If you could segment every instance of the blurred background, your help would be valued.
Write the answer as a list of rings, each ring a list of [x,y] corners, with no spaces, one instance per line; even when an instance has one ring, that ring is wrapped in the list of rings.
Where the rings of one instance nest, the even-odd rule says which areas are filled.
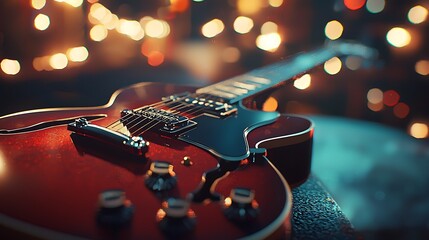
[[[320,137],[315,139],[315,156],[313,170],[332,193],[357,229],[370,237],[377,237],[379,232],[404,233],[404,237],[428,236],[429,216],[426,192],[429,182],[426,176],[429,159],[428,141],[429,111],[429,87],[428,0],[220,0],[19,0],[0,1],[0,115],[36,108],[73,106],[91,106],[105,104],[115,90],[137,82],[164,82],[200,86],[210,84],[283,59],[288,56],[319,47],[327,41],[346,39],[354,40],[379,50],[379,59],[374,62],[366,62],[356,57],[334,58],[304,75],[277,88],[262,100],[263,110],[312,115],[321,129],[319,136],[346,133],[343,137],[354,141],[346,146],[340,145],[341,140]],[[399,172],[410,165],[408,182],[398,178],[398,173],[386,171],[394,162]],[[374,185],[369,176],[377,177],[378,188],[367,188]],[[395,181],[401,181],[403,191],[399,191]],[[414,206],[418,206],[410,215],[404,214]],[[316,116],[337,117],[331,121]],[[344,174],[355,178],[344,181]],[[350,173],[359,172],[359,180]],[[380,148],[387,153],[379,157]],[[380,172],[389,173],[380,178]],[[357,130],[348,132],[350,126]],[[360,153],[350,157],[350,152]],[[401,201],[391,202],[401,196]],[[384,137],[379,139],[371,134]],[[373,170],[382,165],[379,171]]]

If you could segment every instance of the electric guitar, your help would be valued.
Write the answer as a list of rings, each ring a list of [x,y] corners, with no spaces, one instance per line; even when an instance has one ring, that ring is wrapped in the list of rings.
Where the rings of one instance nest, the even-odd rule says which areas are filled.
[[[303,117],[253,110],[249,100],[255,95],[339,55],[356,55],[366,58],[373,57],[374,51],[359,44],[347,43],[330,43],[319,49],[297,55],[281,62],[199,89],[152,83],[141,83],[116,91],[107,104],[98,107],[42,109],[20,112],[0,117],[0,235],[16,238],[31,237],[47,239],[81,238],[86,239],[147,239],[180,238],[192,239],[283,238],[289,237],[292,200],[289,186],[304,182],[310,171],[313,124]]]

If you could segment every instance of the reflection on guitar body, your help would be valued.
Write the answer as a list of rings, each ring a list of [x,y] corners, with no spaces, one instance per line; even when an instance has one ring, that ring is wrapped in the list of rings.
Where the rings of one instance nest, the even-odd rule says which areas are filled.
[[[117,91],[106,105],[98,107],[32,110],[0,117],[0,158],[3,169],[0,179],[0,228],[13,236],[33,236],[50,239],[68,237],[97,239],[116,238],[149,239],[172,238],[198,239],[287,237],[290,232],[291,196],[289,186],[305,181],[310,169],[313,127],[310,121],[301,117],[250,109],[245,100],[335,56],[352,54],[367,57],[373,54],[369,49],[357,44],[342,43],[330,45],[213,85],[197,89],[150,83],[137,84]]]

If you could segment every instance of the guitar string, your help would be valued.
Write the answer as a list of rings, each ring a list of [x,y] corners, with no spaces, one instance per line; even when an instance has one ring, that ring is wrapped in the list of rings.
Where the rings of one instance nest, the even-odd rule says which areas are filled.
[[[145,108],[151,107],[156,108],[168,107],[171,113],[177,114],[181,114],[194,115],[200,113],[205,107],[204,105],[196,106],[192,104],[187,104],[178,101],[183,99],[187,97],[185,96],[178,99],[169,99],[162,101],[136,109],[134,110],[141,110]],[[160,116],[152,119],[147,123],[142,126],[136,130],[131,133],[134,134],[142,130],[141,135],[142,134],[159,124],[159,120]],[[119,125],[124,121],[125,121],[133,117],[135,113],[129,113],[107,127],[113,128]],[[124,128],[128,128],[130,129],[137,126],[143,122],[147,120],[147,117],[141,120],[132,126],[129,124],[140,118],[135,118],[130,122],[115,131],[119,131]],[[210,100],[218,100],[218,97],[209,93],[213,92],[211,91],[199,95]],[[190,109],[184,112],[178,111],[186,107],[190,107]],[[170,105],[175,103],[178,105],[170,109]],[[188,119],[193,119],[201,115],[200,114],[196,116],[190,117]],[[146,129],[143,129],[152,123],[154,123]],[[171,104],[165,104],[169,102],[169,100]],[[179,108],[176,108],[181,105],[183,105]]]
[[[157,117],[149,121],[149,122],[142,126],[138,129],[134,131],[133,130],[133,134],[137,133],[142,130],[144,131],[140,132],[141,135],[154,127],[159,124],[159,121],[157,121],[162,116],[158,117]],[[186,110],[185,112],[181,112],[180,110],[191,106],[192,108],[192,105],[179,102],[176,103],[179,105],[169,109],[169,110],[173,109],[175,110],[171,111],[172,113],[177,114],[186,113]],[[151,126],[147,127],[147,126],[151,124],[152,124]],[[140,121],[143,122],[144,120]]]
[[[173,105],[175,103],[179,105],[182,105],[182,107],[175,109],[178,106],[168,109],[170,110],[174,109],[173,113],[176,114],[183,114],[194,115],[199,113],[206,108],[204,107],[206,106],[202,105],[196,106],[192,104],[190,104],[172,101]],[[146,132],[154,127],[159,124],[159,121],[158,121],[160,117],[156,117],[147,123],[136,130],[135,129],[132,133],[133,135],[137,133],[143,129],[143,131],[139,133],[142,134]],[[217,97],[208,93],[204,93],[200,96],[204,96],[210,100],[218,100]],[[148,119],[144,119],[142,120],[136,124],[130,127],[128,126],[124,126],[131,129],[137,125],[141,124],[143,122]],[[187,107],[191,108],[185,112],[177,111]],[[199,114],[199,115],[191,117],[188,119],[193,119],[199,116],[201,116],[201,114]],[[152,123],[153,123],[150,127],[146,127]],[[186,98],[186,95],[185,97],[184,97],[178,100],[180,100],[184,98]],[[169,105],[162,105],[165,106],[169,107]]]
[[[117,120],[107,126],[106,128],[108,128],[112,129],[117,126],[123,123],[121,122],[127,120],[133,116],[132,114],[125,114],[127,115],[123,116]],[[147,107],[158,107],[160,105],[166,103],[164,102],[172,101],[172,99],[165,99],[167,100],[159,101],[159,102],[148,105],[136,109],[134,110],[138,110],[137,111]],[[122,129],[123,128],[119,128],[118,130]]]

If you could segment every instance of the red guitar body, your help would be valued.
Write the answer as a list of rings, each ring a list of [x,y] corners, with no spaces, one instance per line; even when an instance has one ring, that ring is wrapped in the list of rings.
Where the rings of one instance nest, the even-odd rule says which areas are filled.
[[[171,85],[149,84],[139,84],[117,91],[106,105],[100,107],[34,110],[8,115],[0,118],[0,129],[7,130],[0,133],[0,221],[2,236],[59,239],[66,237],[97,239],[157,239],[182,237],[188,239],[221,239],[287,237],[290,232],[291,202],[291,193],[284,177],[293,184],[304,181],[309,172],[312,134],[312,123],[300,117],[280,115],[271,123],[247,130],[243,133],[249,148],[267,148],[269,162],[262,157],[255,161],[249,157],[240,161],[239,167],[217,180],[211,187],[210,191],[221,196],[219,201],[205,199],[201,202],[191,201],[190,206],[196,216],[195,228],[181,236],[167,235],[160,230],[157,212],[162,206],[162,202],[171,196],[184,199],[201,187],[208,171],[218,166],[220,158],[207,150],[185,141],[148,132],[142,136],[151,143],[145,161],[131,160],[118,154],[111,153],[108,145],[104,149],[92,150],[79,147],[65,124],[48,124],[56,120],[75,119],[83,116],[94,117],[93,123],[104,127],[120,118],[120,114],[123,109],[133,109],[159,101],[161,96],[166,96],[190,89]],[[105,226],[96,221],[100,192],[109,189],[120,189],[124,191],[128,200],[134,205],[134,213],[130,222],[126,225],[118,227]],[[260,213],[254,221],[247,223],[231,221],[224,216],[222,204],[232,189],[238,187],[253,189]],[[165,193],[156,193],[145,186],[145,176],[152,162],[157,160],[167,161],[173,165],[177,178],[177,186]],[[193,164],[189,167],[182,163],[184,157],[190,158]],[[229,136],[219,134],[217,141],[221,141]]]

